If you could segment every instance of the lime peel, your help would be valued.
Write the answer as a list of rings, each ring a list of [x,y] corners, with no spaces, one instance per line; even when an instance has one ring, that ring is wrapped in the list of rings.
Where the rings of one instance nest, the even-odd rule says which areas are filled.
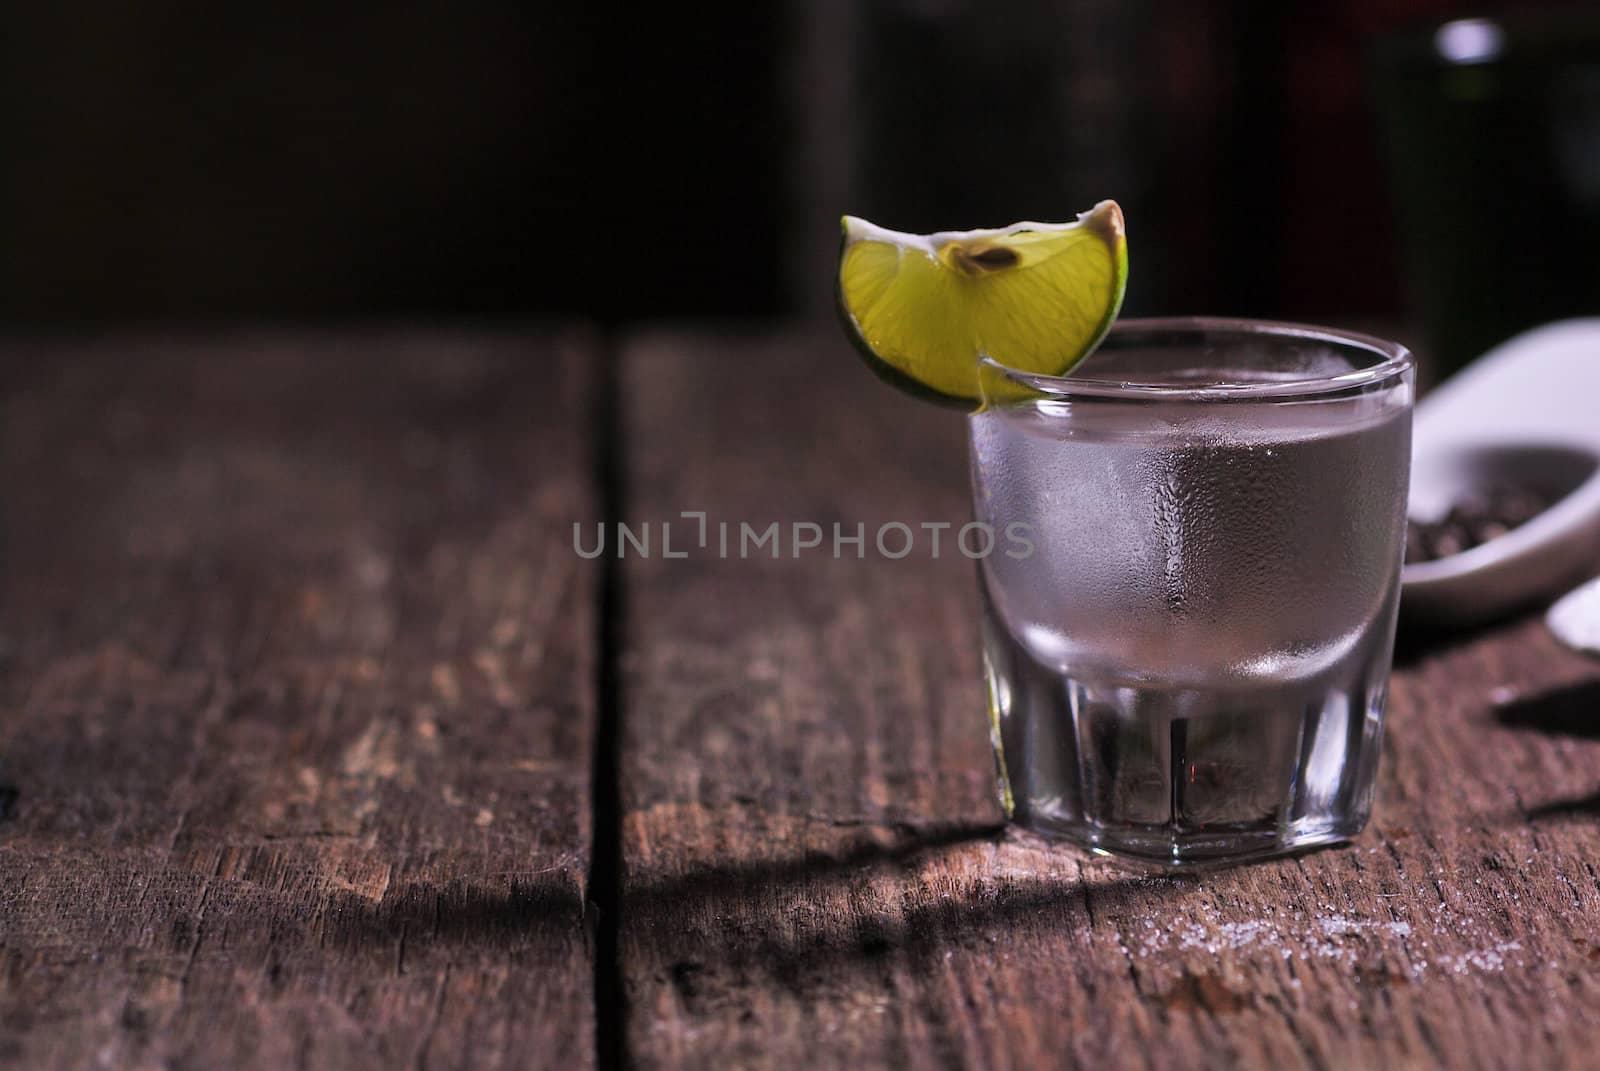
[[[1128,270],[1123,215],[1115,202],[1105,200],[1067,225],[1025,221],[1001,228],[914,234],[892,230],[851,215],[842,219],[843,244],[837,280],[838,307],[846,330],[873,370],[897,386],[922,396],[969,408],[982,397],[977,363],[984,355],[1023,371],[1060,376],[1076,366],[1101,340],[1120,310]]]

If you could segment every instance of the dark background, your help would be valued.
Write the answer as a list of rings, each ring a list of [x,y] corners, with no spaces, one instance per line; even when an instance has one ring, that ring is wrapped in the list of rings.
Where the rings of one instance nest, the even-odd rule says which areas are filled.
[[[413,0],[366,6],[202,3],[191,0],[73,0],[7,6],[0,27],[0,325],[190,320],[577,315],[615,324],[662,317],[820,315],[827,311],[837,215],[847,210],[905,230],[997,225],[1021,218],[1064,219],[1106,196],[1127,210],[1133,265],[1127,312],[1399,317],[1408,312],[1377,121],[1362,66],[1375,41],[1413,24],[1478,9],[1446,0],[1222,0],[1065,0],[995,4],[969,0],[792,0],[787,4],[459,3]]]

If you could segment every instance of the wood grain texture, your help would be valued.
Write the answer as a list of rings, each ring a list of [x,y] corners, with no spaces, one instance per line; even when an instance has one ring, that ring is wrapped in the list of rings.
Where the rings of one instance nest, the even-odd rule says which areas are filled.
[[[22,1066],[322,1067],[589,1066],[593,1061],[592,966],[584,912],[596,569],[571,553],[571,523],[596,514],[586,439],[594,359],[576,342],[542,334],[438,334],[398,331],[15,343],[3,350],[3,602],[0,606],[0,756],[19,795],[0,831],[0,1063]]]
[[[1396,675],[1375,822],[1353,845],[1195,878],[1130,872],[1076,850],[1000,829],[979,689],[972,563],[948,552],[933,561],[924,540],[910,558],[792,556],[719,559],[716,522],[910,523],[967,519],[962,418],[901,399],[872,381],[834,340],[661,334],[634,343],[624,361],[628,511],[633,523],[674,520],[674,560],[632,554],[622,562],[625,598],[622,785],[624,873],[620,939],[631,1055],[640,1067],[765,1066],[1194,1067],[1587,1067],[1600,1045],[1600,674],[1526,621],[1408,654]],[[681,510],[708,511],[713,546],[696,548]]]

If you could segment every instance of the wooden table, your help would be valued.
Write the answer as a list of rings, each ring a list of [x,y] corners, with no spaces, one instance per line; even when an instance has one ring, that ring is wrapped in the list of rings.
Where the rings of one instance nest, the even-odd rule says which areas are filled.
[[[16,339],[1,347],[0,751],[14,795],[0,830],[0,1064],[35,1067],[864,1067],[1590,1067],[1600,1051],[1600,668],[1559,650],[1534,619],[1401,651],[1375,821],[1353,845],[1196,878],[1145,875],[1001,828],[979,692],[971,563],[950,551],[889,560],[870,544],[879,524],[966,520],[962,420],[880,389],[832,335],[653,333],[613,342],[579,332],[388,330]],[[738,551],[738,523],[866,526],[864,557]],[[652,554],[579,556],[572,527],[619,520],[651,526]],[[715,553],[721,521],[736,533],[727,559]]]

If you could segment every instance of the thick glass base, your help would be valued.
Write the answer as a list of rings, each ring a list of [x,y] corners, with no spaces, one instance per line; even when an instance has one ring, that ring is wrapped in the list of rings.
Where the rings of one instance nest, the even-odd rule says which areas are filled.
[[[1218,680],[1214,687],[1174,686],[1148,681],[1089,679],[1042,665],[1014,640],[986,605],[984,640],[991,727],[1001,799],[1012,822],[1046,835],[1069,838],[1094,850],[1165,866],[1193,866],[1251,860],[1350,838],[1362,830],[1371,812],[1393,629],[1381,625],[1337,663],[1305,679],[1263,681]]]
[[[1287,829],[1207,829],[1188,831],[1174,826],[1108,829],[1081,823],[1063,822],[1045,815],[1027,814],[1013,817],[1016,824],[1044,837],[1069,840],[1094,852],[1129,862],[1161,868],[1197,868],[1235,864],[1274,857],[1347,841],[1360,832],[1368,816],[1353,817],[1345,828],[1321,828],[1310,826]]]

